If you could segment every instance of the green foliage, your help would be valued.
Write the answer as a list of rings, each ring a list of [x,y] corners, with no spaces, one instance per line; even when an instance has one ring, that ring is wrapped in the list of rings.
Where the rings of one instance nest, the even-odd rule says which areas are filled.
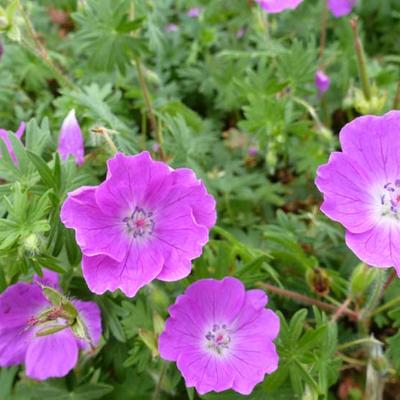
[[[75,334],[85,337],[85,327],[76,315],[71,299],[95,300],[102,312],[103,335],[99,346],[92,354],[81,354],[77,367],[65,378],[38,383],[26,378],[22,367],[0,368],[0,400],[178,399],[231,400],[241,399],[332,400],[348,392],[348,398],[361,398],[367,386],[366,366],[371,360],[369,344],[373,333],[385,346],[382,358],[388,384],[383,398],[391,400],[391,384],[396,392],[400,379],[400,308],[400,284],[396,280],[382,293],[380,287],[386,275],[363,264],[346,248],[343,229],[319,212],[321,199],[314,185],[315,171],[339,145],[337,135],[342,126],[372,104],[363,104],[349,19],[328,17],[326,45],[321,57],[320,36],[323,0],[306,0],[295,10],[266,15],[255,1],[237,0],[192,1],[186,0],[42,0],[0,1],[0,39],[5,51],[0,57],[0,128],[5,128],[18,162],[14,161],[0,138],[0,293],[18,281],[28,281],[45,268],[59,272],[64,295],[45,289],[50,301],[67,308]],[[96,296],[89,292],[82,275],[81,252],[73,233],[60,222],[60,210],[68,192],[80,187],[100,184],[106,176],[106,162],[114,151],[110,141],[121,151],[130,155],[146,149],[160,159],[160,145],[171,168],[192,168],[217,200],[218,221],[201,256],[194,260],[191,275],[178,282],[153,281],[130,300],[118,292]],[[247,289],[266,288],[270,308],[280,313],[281,329],[276,344],[280,359],[278,370],[267,377],[246,397],[231,391],[198,395],[193,388],[187,388],[176,366],[159,358],[157,343],[172,303],[191,283],[204,278],[221,279],[227,275],[242,279]],[[399,0],[359,1],[355,11],[366,52],[368,70],[382,114],[393,107],[399,78]],[[85,139],[85,163],[76,167],[73,159],[61,160],[57,148],[62,120],[74,107]],[[322,66],[331,78],[331,88],[322,96],[317,93],[314,81],[316,69]],[[14,134],[21,120],[28,124],[21,142]],[[186,12],[193,6],[204,7],[198,19],[189,17]],[[138,75],[137,64],[142,66],[143,77]]]

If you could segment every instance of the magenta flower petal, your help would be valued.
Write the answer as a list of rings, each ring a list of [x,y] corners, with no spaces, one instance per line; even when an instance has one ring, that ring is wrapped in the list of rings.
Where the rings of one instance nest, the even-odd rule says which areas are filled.
[[[74,336],[73,332],[61,315],[59,309],[51,305],[42,292],[39,282],[53,285],[57,284],[57,277],[49,271],[44,270],[46,279],[35,277],[36,284],[18,283],[7,288],[5,292],[0,295],[0,367],[8,367],[12,365],[25,364],[27,376],[34,379],[43,380],[48,378],[65,376],[77,364],[79,347],[87,351],[90,347],[79,338]],[[87,327],[94,346],[98,343],[101,333],[101,321],[100,312],[96,303],[73,301]],[[45,332],[45,336],[37,334],[59,325],[65,325],[64,329],[56,333]],[[47,313],[45,318],[43,312]]]
[[[285,10],[290,9],[294,9],[298,7],[304,0],[256,0],[256,1],[263,9],[269,13],[279,13]]]
[[[46,269],[42,269],[43,276],[41,277],[35,274],[33,278],[33,282],[35,282],[45,286],[51,287],[58,290],[60,289],[59,280],[59,274],[53,271]]]
[[[70,329],[66,329],[59,332],[45,336],[36,336],[29,345],[26,356],[26,375],[32,379],[41,380],[45,380],[49,378],[56,378],[65,376],[74,368],[78,360],[78,345],[77,340],[72,333]]]
[[[199,17],[202,12],[203,12],[203,8],[199,7],[194,7],[188,10],[186,15],[190,17],[195,18]]]
[[[398,275],[400,276],[400,242],[398,241],[400,238],[400,227],[399,227],[381,222],[368,231],[356,234],[348,231],[346,233],[346,245],[361,259],[372,266],[386,268],[393,266],[396,270]]]
[[[102,211],[96,200],[96,187],[81,187],[68,195],[67,199],[62,206],[60,217],[63,223],[69,228],[73,228],[76,233],[76,239],[78,244],[86,255],[93,256],[101,254],[106,255],[116,260],[121,261],[125,256],[129,249],[129,238],[125,236],[123,221],[124,216],[118,215],[118,211],[114,216],[108,215]]]
[[[0,367],[6,367],[24,362],[25,356],[32,333],[26,330],[27,322],[36,314],[48,306],[49,304],[42,294],[41,290],[38,286],[25,283],[18,283],[7,288],[0,296]]]
[[[81,349],[89,351],[91,348],[90,344],[93,346],[97,346],[99,342],[102,333],[101,318],[101,314],[99,306],[94,302],[90,302],[77,300],[73,300],[72,302],[78,311],[81,318],[87,329],[91,344],[84,340],[79,341],[79,346]]]
[[[119,289],[129,297],[135,296],[138,290],[156,278],[160,272],[162,268],[164,260],[162,254],[155,249],[140,248],[133,244],[127,254],[124,260],[119,262],[106,256],[99,256],[89,257],[84,255],[82,261],[83,274],[90,290],[97,294],[103,294],[106,290],[113,291]]]
[[[328,164],[319,167],[317,174],[316,184],[320,191],[325,194],[323,203],[321,209],[327,216],[334,220],[342,223],[345,227],[353,232],[363,232],[373,227],[376,221],[375,214],[375,206],[376,200],[372,194],[368,191],[369,181],[363,177],[361,167],[343,153],[336,152],[331,154]]]
[[[187,276],[191,270],[191,260],[201,255],[203,246],[207,243],[209,230],[216,222],[215,201],[207,192],[202,182],[198,180],[192,171],[187,169],[174,170],[165,163],[153,160],[148,152],[143,152],[135,156],[126,156],[120,153],[108,161],[107,179],[97,187],[79,189],[69,195],[61,210],[61,219],[67,227],[75,229],[77,241],[83,252],[83,273],[90,289],[99,294],[120,289],[128,296],[134,296],[139,289],[154,279],[173,281]]]
[[[175,179],[175,186],[182,186],[181,193],[177,193],[175,189],[172,193],[176,198],[186,195],[188,202],[192,208],[195,219],[198,224],[203,225],[210,229],[216,222],[216,215],[215,210],[216,206],[216,202],[212,195],[208,194],[205,186],[202,181],[198,180],[192,170],[185,168],[181,168],[174,171],[173,175]]]
[[[394,266],[400,273],[400,249],[398,242],[400,231],[399,219],[400,215],[400,138],[398,134],[400,130],[400,111],[392,111],[383,116],[367,116],[358,118],[344,127],[340,134],[340,140],[342,147],[342,152],[337,152],[332,154],[327,164],[318,168],[316,184],[325,197],[321,209],[328,217],[343,224],[346,229],[346,243],[362,261],[377,267],[385,267]]]
[[[18,139],[21,139],[24,133],[26,128],[26,124],[23,122],[21,122],[16,132],[15,131],[15,135],[16,135]]]
[[[2,140],[5,144],[10,155],[15,165],[18,165],[18,161],[15,154],[13,149],[12,144],[8,136],[8,132],[4,129],[0,129],[0,140]],[[15,133],[18,139],[22,139],[21,138],[24,133],[25,129],[25,123],[23,122],[22,121],[18,129]]]
[[[178,297],[174,305],[169,308],[170,316],[166,322],[165,328],[159,339],[159,349],[161,357],[170,361],[176,361],[188,387],[194,387],[201,394],[213,391],[220,392],[231,388],[242,394],[249,394],[257,383],[261,382],[266,374],[275,371],[279,362],[273,341],[279,332],[279,318],[272,311],[263,309],[268,299],[259,289],[246,292],[242,283],[238,279],[228,277],[221,281],[209,279],[201,280],[188,287],[184,295]]]
[[[356,4],[358,0],[328,0],[328,6],[330,10],[335,17],[341,17],[347,15],[351,12],[353,8]]]
[[[60,155],[62,160],[67,160],[70,155],[75,159],[76,164],[79,165],[83,164],[84,160],[84,139],[78,122],[76,118],[75,110],[73,108],[64,120],[61,128],[57,150]]]
[[[324,93],[329,89],[330,85],[330,80],[329,76],[324,73],[324,71],[320,70],[319,69],[316,73],[315,80],[315,84],[320,93]]]

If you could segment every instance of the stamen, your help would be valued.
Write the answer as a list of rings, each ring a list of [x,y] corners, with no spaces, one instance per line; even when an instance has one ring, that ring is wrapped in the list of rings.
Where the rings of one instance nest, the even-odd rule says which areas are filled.
[[[205,336],[207,343],[207,348],[219,355],[221,355],[228,350],[231,342],[231,338],[229,334],[230,332],[225,324],[222,325],[214,324],[211,329]]]
[[[153,233],[154,225],[153,213],[145,210],[139,207],[136,207],[132,214],[128,217],[124,218],[123,221],[125,223],[127,231],[130,234],[135,238],[140,237],[144,237],[149,236]]]

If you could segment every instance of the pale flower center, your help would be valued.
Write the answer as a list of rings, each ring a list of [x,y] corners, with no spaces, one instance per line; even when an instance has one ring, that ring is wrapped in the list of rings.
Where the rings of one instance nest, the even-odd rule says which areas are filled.
[[[400,180],[397,180],[393,183],[389,182],[384,185],[382,193],[380,197],[381,207],[381,214],[384,216],[389,216],[396,219],[396,220],[400,220]]]
[[[136,207],[134,211],[133,211],[131,215],[123,219],[123,221],[125,224],[127,232],[135,238],[142,238],[150,236],[152,233],[154,228],[154,224],[153,213],[149,211],[147,211],[142,208]]]
[[[225,324],[220,325],[214,324],[212,328],[209,330],[205,336],[206,340],[206,345],[208,349],[217,354],[220,355],[224,354],[229,348],[231,341],[230,332]]]

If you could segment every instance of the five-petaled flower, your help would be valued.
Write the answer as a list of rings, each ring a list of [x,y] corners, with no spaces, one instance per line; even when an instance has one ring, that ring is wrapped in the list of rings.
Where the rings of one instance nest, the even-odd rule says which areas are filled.
[[[102,294],[107,290],[113,291],[120,289],[128,296],[134,296],[139,289],[153,280],[174,281],[186,277],[192,269],[191,260],[201,255],[203,247],[208,240],[209,230],[216,222],[215,201],[207,192],[203,183],[197,179],[192,170],[183,168],[174,170],[164,163],[152,160],[148,152],[143,152],[135,156],[129,156],[119,153],[108,161],[108,171],[106,180],[97,187],[83,187],[69,194],[61,210],[61,219],[66,226],[76,231],[76,240],[83,253],[82,267],[84,276],[90,289],[97,294]]]
[[[256,1],[263,9],[269,13],[279,13],[285,10],[290,9],[294,9],[298,7],[304,0],[256,0]]]
[[[320,166],[317,172],[316,185],[325,197],[321,209],[328,217],[341,223],[346,229],[346,244],[362,261],[376,267],[394,267],[400,276],[400,118],[400,111],[392,111],[382,116],[361,116],[345,126],[340,133],[340,140],[342,151],[332,153],[327,164]]]
[[[241,281],[235,278],[227,277],[220,281],[212,279],[200,280],[189,286],[184,294],[178,297],[174,305],[169,308],[170,316],[166,322],[165,329],[159,339],[159,351],[162,358],[171,361],[176,361],[178,368],[182,374],[188,387],[194,387],[201,394],[213,391],[219,392],[232,389],[242,394],[249,394],[257,383],[261,382],[266,374],[274,372],[278,366],[278,356],[273,341],[278,335],[280,324],[278,316],[270,310],[265,309],[268,299],[264,292],[260,290],[246,291]]]
[[[33,379],[42,380],[54,377],[62,377],[66,375],[74,368],[78,361],[79,350],[89,351],[92,345],[97,345],[101,335],[101,322],[100,311],[96,303],[72,300],[72,304],[76,309],[87,330],[87,334],[90,338],[90,344],[74,335],[72,328],[67,323],[60,308],[54,307],[45,295],[41,285],[49,286],[58,289],[58,278],[56,273],[45,270],[43,279],[35,277],[33,283],[20,282],[9,287],[0,295],[0,367],[8,367],[12,365],[25,364],[27,376]]]

